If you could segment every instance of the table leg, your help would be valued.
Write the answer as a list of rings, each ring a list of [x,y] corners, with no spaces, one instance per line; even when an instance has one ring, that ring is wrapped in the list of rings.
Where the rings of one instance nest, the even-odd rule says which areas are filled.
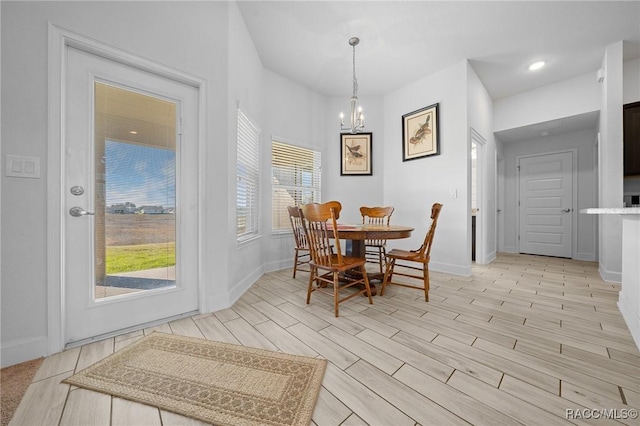
[[[364,240],[345,240],[346,244],[346,255],[353,257],[365,258],[365,245]],[[372,282],[373,280],[382,281],[384,277],[384,274],[377,273],[373,273],[369,272],[367,275],[370,283],[371,292],[372,296],[377,295],[377,290],[376,286]]]

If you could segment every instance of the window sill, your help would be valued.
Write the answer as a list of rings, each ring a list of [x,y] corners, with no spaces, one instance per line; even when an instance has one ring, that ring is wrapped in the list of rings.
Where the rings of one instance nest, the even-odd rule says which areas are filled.
[[[291,238],[293,234],[294,233],[290,230],[285,230],[287,231],[272,231],[271,236],[273,238]]]
[[[236,247],[239,249],[243,248],[250,245],[257,243],[262,237],[262,235],[256,235],[254,236],[246,237],[242,239],[237,241]]]

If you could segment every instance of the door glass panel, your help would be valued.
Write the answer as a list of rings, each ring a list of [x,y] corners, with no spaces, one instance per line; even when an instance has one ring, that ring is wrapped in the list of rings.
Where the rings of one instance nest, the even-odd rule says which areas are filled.
[[[94,233],[95,255],[95,299],[175,287],[176,243],[176,103],[100,82],[94,84],[95,96],[95,229]]]

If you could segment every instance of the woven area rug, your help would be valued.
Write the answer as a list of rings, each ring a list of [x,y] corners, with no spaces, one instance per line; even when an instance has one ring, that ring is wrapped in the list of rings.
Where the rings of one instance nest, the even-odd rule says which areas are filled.
[[[62,382],[120,397],[218,425],[309,425],[326,366],[326,360],[294,355],[200,339],[154,332]]]

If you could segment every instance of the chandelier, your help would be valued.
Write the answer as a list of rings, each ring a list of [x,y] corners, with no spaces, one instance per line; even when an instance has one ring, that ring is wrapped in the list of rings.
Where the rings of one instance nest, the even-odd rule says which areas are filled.
[[[359,37],[353,37],[349,39],[349,45],[351,45],[353,49],[353,92],[350,103],[350,107],[351,109],[349,126],[345,126],[344,119],[344,114],[340,112],[340,124],[343,131],[347,130],[352,134],[356,134],[364,129],[364,115],[362,112],[362,107],[357,105],[357,96],[358,86],[355,68],[355,48],[359,43]]]

